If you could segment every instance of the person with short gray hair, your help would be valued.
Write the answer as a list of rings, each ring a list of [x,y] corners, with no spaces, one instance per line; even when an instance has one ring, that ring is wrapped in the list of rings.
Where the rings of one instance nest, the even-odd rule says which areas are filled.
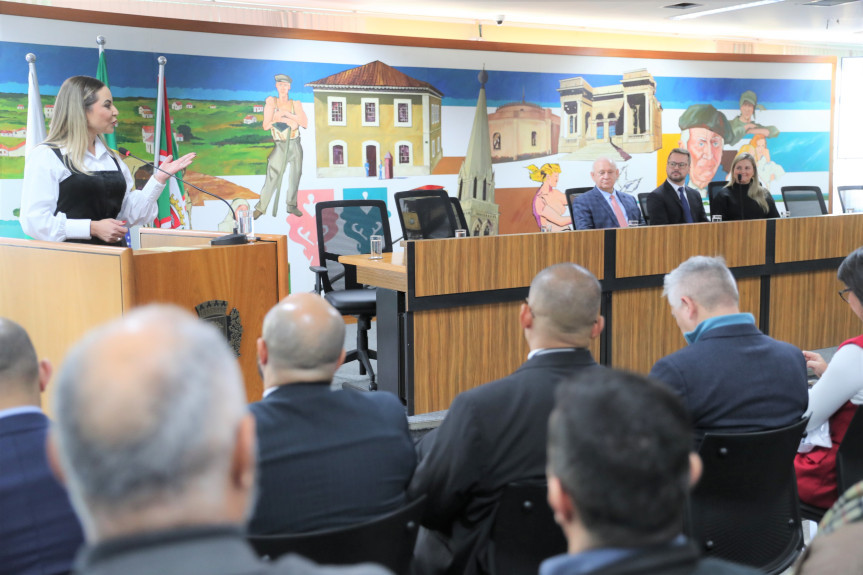
[[[416,573],[455,573],[471,575],[483,572],[488,563],[490,530],[502,488],[510,482],[543,476],[545,468],[546,421],[553,407],[555,390],[578,373],[603,369],[596,364],[588,348],[604,328],[604,318],[600,315],[601,285],[590,271],[574,263],[560,263],[544,269],[533,278],[526,300],[518,307],[518,321],[530,351],[525,362],[512,374],[461,393],[453,401],[440,427],[426,435],[419,444],[420,462],[409,489],[410,497],[428,496],[427,506],[415,553]]]
[[[259,447],[260,493],[250,524],[250,532],[257,534],[295,533],[342,527],[363,522],[397,509],[407,503],[406,490],[416,465],[416,456],[408,427],[405,409],[395,395],[387,392],[364,393],[348,389],[331,389],[333,376],[344,360],[345,325],[342,315],[317,294],[299,293],[286,297],[267,313],[257,347],[259,364],[265,386],[264,399],[249,406],[256,420]]]
[[[696,441],[700,442],[706,432],[742,433],[777,428],[792,424],[801,417],[808,404],[808,391],[806,366],[801,351],[793,345],[770,338],[757,328],[753,314],[740,312],[738,289],[732,274],[721,257],[693,256],[665,276],[663,294],[668,300],[673,315],[689,346],[658,360],[650,371],[650,376],[671,386],[683,399],[693,419]]]
[[[22,575],[52,575],[70,572],[74,557],[84,540],[80,524],[71,506],[67,492],[53,475],[46,457],[45,444],[50,422],[41,408],[41,397],[52,375],[52,364],[46,359],[39,359],[32,341],[23,327],[10,319],[0,317],[0,573]]]
[[[241,532],[254,498],[256,448],[254,422],[246,408],[242,378],[236,359],[223,336],[215,328],[180,309],[169,306],[147,306],[92,331],[71,350],[58,377],[54,403],[58,416],[49,441],[49,456],[63,476],[83,524],[88,544],[77,560],[77,572],[90,574],[199,573],[219,574],[262,573],[331,573],[291,554],[269,567],[259,561]],[[370,567],[344,573],[386,573]]]

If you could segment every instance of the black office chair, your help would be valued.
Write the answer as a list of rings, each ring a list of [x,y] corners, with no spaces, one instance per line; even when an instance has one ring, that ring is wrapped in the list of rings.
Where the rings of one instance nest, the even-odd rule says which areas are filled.
[[[404,239],[408,240],[437,239],[454,237],[458,224],[450,198],[446,191],[442,189],[421,189],[398,192],[394,195]]]
[[[347,527],[300,534],[249,536],[248,541],[260,556],[273,559],[288,553],[297,553],[318,563],[342,565],[370,562],[383,565],[397,574],[408,573],[411,563],[421,517],[425,507],[425,497],[421,497],[398,510],[364,523]]]
[[[727,181],[712,181],[708,183],[707,191],[708,199],[708,205],[710,210],[711,216],[713,213],[713,202],[715,197],[723,187],[727,185]]]
[[[570,214],[572,221],[572,229],[575,230],[575,220],[573,202],[576,197],[593,189],[594,186],[583,187],[569,188],[565,190],[565,193],[567,201],[567,205],[569,206]]]
[[[858,408],[847,429],[836,455],[837,487],[840,495],[858,482],[863,481],[863,411]],[[827,510],[801,502],[801,514],[804,519],[819,522]]]
[[[788,217],[804,217],[822,215],[827,214],[827,210],[822,193],[819,187],[815,186],[782,186],[781,191],[785,208],[788,213]]]
[[[725,559],[758,568],[769,574],[781,573],[791,565],[803,546],[796,478],[793,462],[808,419],[803,419],[787,427],[768,431],[738,434],[706,434],[699,450],[704,466],[703,475],[689,498],[686,532],[704,555]]]
[[[647,201],[650,193],[638,193],[638,201],[643,217],[645,221],[645,224],[649,225],[650,221],[648,210]]]
[[[849,213],[853,211],[863,211],[863,186],[859,185],[852,186],[840,186],[837,188],[841,206],[844,213]]]
[[[457,225],[457,229],[465,229],[467,236],[471,236],[471,234],[459,199],[455,197],[449,197],[452,211]]]
[[[534,575],[538,572],[540,563],[549,557],[566,552],[567,542],[547,502],[547,490],[545,478],[529,481],[509,483],[504,489],[501,495],[492,528],[490,540],[493,551],[490,555],[492,563],[491,572],[497,575]]]
[[[385,202],[378,200],[343,200],[316,203],[316,222],[320,265],[309,267],[316,275],[316,291],[323,294],[327,301],[343,315],[351,315],[357,317],[357,339],[356,348],[346,354],[345,363],[358,360],[360,364],[360,374],[370,376],[369,391],[376,390],[375,374],[369,359],[376,359],[376,352],[368,348],[368,334],[372,319],[376,314],[377,290],[368,288],[356,282],[356,272],[353,266],[345,266],[338,262],[338,256],[370,253],[370,235],[382,235],[384,240],[383,252],[392,252],[392,244]]]

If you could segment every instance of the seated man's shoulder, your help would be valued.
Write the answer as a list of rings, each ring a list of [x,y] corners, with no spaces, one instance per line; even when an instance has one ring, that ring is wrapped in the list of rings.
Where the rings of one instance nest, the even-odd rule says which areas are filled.
[[[763,572],[751,567],[718,559],[710,558],[706,558],[700,560],[696,569],[692,571],[692,575],[757,575]]]

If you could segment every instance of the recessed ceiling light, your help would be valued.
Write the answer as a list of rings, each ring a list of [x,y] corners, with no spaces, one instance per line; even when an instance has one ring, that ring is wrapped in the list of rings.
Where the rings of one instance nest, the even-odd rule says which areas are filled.
[[[673,16],[671,19],[677,20],[698,18],[699,17],[750,8],[783,2],[786,0],[759,0],[754,2],[750,2],[714,9],[690,13]]]
[[[680,3],[664,6],[664,8],[671,9],[676,9],[683,10],[702,6],[703,5],[691,2],[680,2]]]
[[[828,7],[841,5],[861,1],[859,0],[811,0],[803,5],[811,6]]]

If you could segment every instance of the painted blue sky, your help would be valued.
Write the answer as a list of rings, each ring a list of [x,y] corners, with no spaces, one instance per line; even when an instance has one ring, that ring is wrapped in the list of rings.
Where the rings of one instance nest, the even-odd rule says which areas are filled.
[[[108,50],[107,57],[110,84],[115,97],[136,97],[155,98],[158,69],[157,56],[164,55],[168,60],[166,74],[169,97],[181,99],[260,101],[275,92],[273,76],[284,72],[293,78],[292,96],[304,102],[312,102],[312,89],[305,84],[353,67],[343,64],[275,61]],[[663,77],[656,77],[657,97],[665,109],[683,109],[694,103],[710,103],[721,109],[737,109],[740,93],[752,89],[769,110],[830,110],[831,90],[830,81]],[[55,95],[64,78],[77,74],[96,75],[98,49],[0,42],[0,92],[26,94],[28,67],[24,56],[30,51],[36,54],[40,90],[43,95]],[[560,80],[581,76],[592,86],[597,87],[620,83],[621,75],[580,74],[578,70],[562,73],[516,72],[490,72],[486,88],[489,107],[496,107],[506,103],[523,100],[552,108],[560,106],[558,90]],[[444,93],[445,106],[475,106],[479,88],[478,71],[440,68],[397,67],[400,71],[431,84]]]

